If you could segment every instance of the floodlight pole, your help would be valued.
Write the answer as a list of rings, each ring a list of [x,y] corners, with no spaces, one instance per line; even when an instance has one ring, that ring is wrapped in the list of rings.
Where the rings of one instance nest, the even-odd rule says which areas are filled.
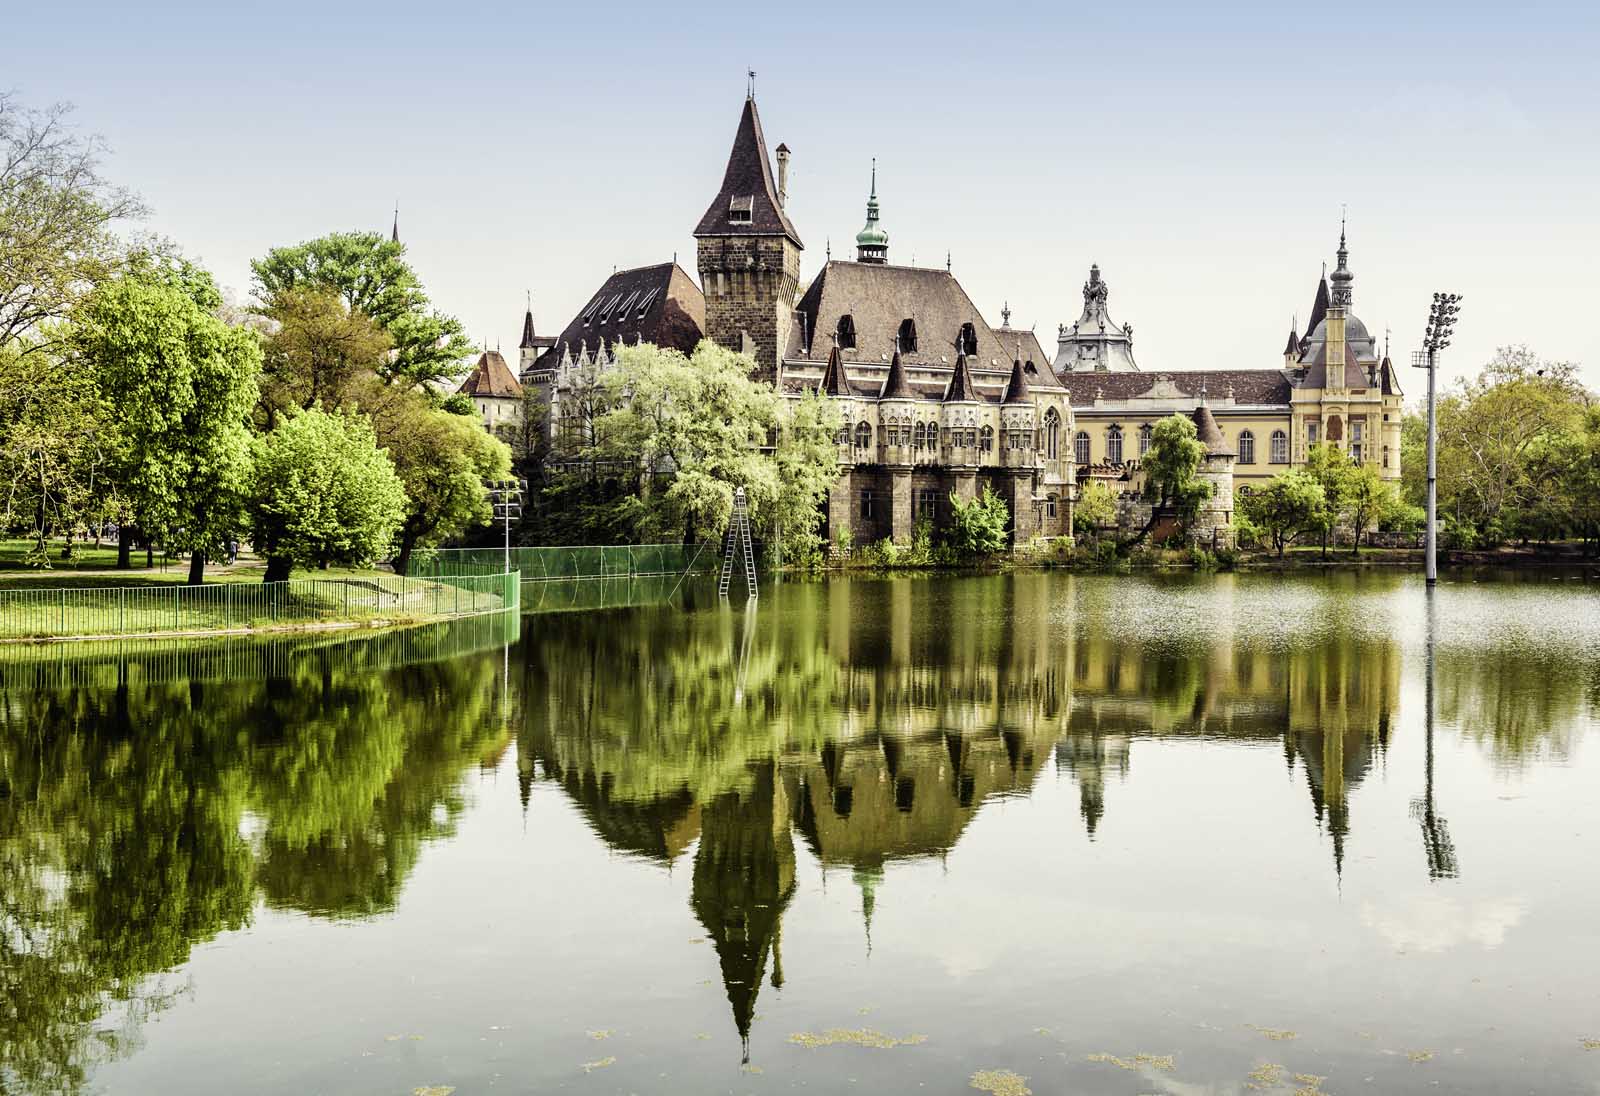
[[[1430,587],[1437,584],[1437,427],[1436,402],[1437,350],[1431,346],[1428,350],[1427,417],[1426,457],[1427,463],[1426,508],[1426,547],[1425,584]]]

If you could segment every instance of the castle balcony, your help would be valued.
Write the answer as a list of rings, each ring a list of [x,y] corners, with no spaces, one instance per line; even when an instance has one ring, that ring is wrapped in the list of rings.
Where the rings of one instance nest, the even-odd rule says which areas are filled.
[[[1037,450],[1031,447],[1013,449],[1004,447],[1000,451],[998,464],[1002,467],[1010,469],[1035,469],[1042,466]]]
[[[891,444],[885,443],[878,446],[878,463],[894,465],[910,465],[917,462],[927,450],[919,449],[908,443],[904,444]]]

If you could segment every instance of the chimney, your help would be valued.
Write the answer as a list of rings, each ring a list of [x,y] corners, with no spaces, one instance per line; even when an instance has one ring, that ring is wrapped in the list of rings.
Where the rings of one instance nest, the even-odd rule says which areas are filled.
[[[786,144],[780,143],[776,150],[777,172],[777,197],[780,208],[785,207],[787,198],[787,182],[790,151]]]

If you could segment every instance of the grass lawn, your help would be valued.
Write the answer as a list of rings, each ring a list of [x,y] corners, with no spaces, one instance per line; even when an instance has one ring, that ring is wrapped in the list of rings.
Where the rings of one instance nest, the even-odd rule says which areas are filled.
[[[50,568],[29,566],[25,561],[34,544],[29,539],[4,539],[0,541],[0,589],[31,589],[133,587],[186,583],[189,567],[187,558],[166,560],[157,552],[154,567],[145,568],[145,553],[134,551],[131,570],[115,569],[117,553],[115,543],[97,547],[79,542],[70,561],[58,559],[62,543],[59,539],[51,541]],[[205,576],[206,583],[261,583],[266,561],[243,551],[235,564],[208,563]],[[331,567],[326,570],[296,570],[290,578],[377,578],[393,575],[387,568],[361,568]]]

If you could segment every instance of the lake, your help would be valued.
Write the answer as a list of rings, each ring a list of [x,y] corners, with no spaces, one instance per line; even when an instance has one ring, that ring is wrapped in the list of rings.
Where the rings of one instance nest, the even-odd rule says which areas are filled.
[[[619,608],[467,621],[408,633],[177,646],[0,649],[0,1091],[146,1093],[973,1093],[1600,1092],[1600,586],[1562,575],[1447,577],[1431,596],[1413,576],[1350,572],[1318,577],[1020,575],[850,579],[769,585],[756,605],[722,604],[700,584],[594,599]]]

